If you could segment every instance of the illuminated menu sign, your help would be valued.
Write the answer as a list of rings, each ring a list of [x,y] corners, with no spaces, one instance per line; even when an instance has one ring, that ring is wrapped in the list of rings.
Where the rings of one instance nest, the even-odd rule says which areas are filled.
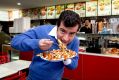
[[[45,7],[41,7],[40,12],[40,19],[46,19],[46,18],[47,14],[46,16],[47,12],[47,8]]]
[[[111,15],[111,0],[98,0],[98,16],[100,16]]]
[[[119,0],[112,0],[112,15],[119,15]]]
[[[64,7],[65,5],[65,10],[69,10],[74,11],[74,4],[65,4]]]
[[[86,2],[86,17],[93,16],[97,16],[97,1],[92,1],[90,2]]]
[[[57,19],[60,15],[63,10],[64,12],[64,5],[56,5],[56,17]]]
[[[78,13],[80,17],[85,17],[85,15],[86,7],[85,2],[80,2],[82,3],[76,3],[74,8],[76,13]]]
[[[47,7],[47,19],[54,19],[55,17],[55,6],[49,6],[51,7]]]

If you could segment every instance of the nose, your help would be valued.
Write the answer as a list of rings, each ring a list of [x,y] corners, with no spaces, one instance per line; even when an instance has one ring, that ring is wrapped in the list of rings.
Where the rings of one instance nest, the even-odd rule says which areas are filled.
[[[63,40],[66,44],[69,40],[69,35],[68,34],[64,34],[63,39]]]

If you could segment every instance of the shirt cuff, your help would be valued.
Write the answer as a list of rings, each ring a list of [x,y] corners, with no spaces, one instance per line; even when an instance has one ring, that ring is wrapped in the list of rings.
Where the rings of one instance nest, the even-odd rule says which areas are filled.
[[[71,59],[66,59],[68,60],[64,60],[63,63],[66,65],[68,65],[72,62]]]

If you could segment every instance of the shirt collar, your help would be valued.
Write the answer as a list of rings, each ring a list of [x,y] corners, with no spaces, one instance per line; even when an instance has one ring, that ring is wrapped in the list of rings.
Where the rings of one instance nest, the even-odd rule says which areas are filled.
[[[55,26],[49,33],[48,35],[55,37],[57,40],[57,26]]]

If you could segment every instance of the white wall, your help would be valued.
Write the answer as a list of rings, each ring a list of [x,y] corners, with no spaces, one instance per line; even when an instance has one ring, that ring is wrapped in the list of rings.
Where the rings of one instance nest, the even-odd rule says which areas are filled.
[[[13,10],[11,11],[11,15],[9,15],[9,11],[7,10],[0,10],[0,21],[12,21],[17,18],[21,18],[22,15],[20,10]]]
[[[3,11],[5,10],[2,11],[1,9],[0,14],[0,21],[9,21],[8,12],[9,11]]]

